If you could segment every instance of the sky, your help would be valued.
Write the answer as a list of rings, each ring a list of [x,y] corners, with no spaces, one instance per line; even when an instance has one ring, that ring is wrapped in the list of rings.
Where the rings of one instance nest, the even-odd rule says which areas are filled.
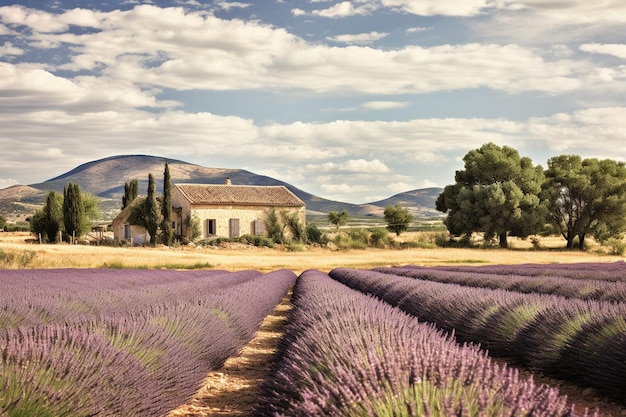
[[[550,157],[566,154],[626,161],[626,3],[622,0],[264,0],[260,1],[190,0],[114,1],[32,0],[12,2],[4,0],[0,9],[0,187],[38,183],[62,174],[86,162],[117,155],[138,154],[160,156],[215,168],[240,168],[279,179],[320,197],[357,204],[377,201],[405,191],[454,183],[454,172],[463,168],[462,156],[488,142],[511,147],[545,168]]]

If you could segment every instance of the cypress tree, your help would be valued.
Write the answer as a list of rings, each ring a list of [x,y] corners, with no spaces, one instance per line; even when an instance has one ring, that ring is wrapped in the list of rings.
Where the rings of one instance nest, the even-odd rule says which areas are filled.
[[[124,195],[122,199],[122,209],[128,206],[138,195],[138,182],[135,178],[129,182],[125,183],[125,188]]]
[[[46,240],[50,242],[56,241],[58,233],[63,229],[63,196],[51,190],[47,196],[45,205],[43,209],[43,213],[45,224],[45,228]]]
[[[148,188],[148,192],[147,197],[144,204],[146,227],[147,230],[150,235],[150,242],[153,246],[156,242],[156,239],[159,222],[159,213],[157,201],[156,196],[154,176],[150,173],[149,176]]]
[[[164,182],[163,199],[161,208],[161,212],[163,219],[161,225],[162,240],[164,245],[171,245],[173,238],[173,231],[171,225],[172,212],[171,199],[171,181],[168,163],[166,161],[164,172]]]
[[[64,225],[65,231],[68,237],[76,236],[80,236],[81,232],[82,216],[82,208],[80,190],[78,184],[74,184],[70,182],[64,189],[63,214]]]

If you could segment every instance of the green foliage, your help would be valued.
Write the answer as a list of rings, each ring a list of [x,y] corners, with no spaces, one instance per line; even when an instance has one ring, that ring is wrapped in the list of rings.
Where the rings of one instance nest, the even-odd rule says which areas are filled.
[[[278,217],[278,216],[273,208],[267,212],[265,221],[267,234],[270,239],[276,243],[283,243],[284,239],[283,230]]]
[[[83,223],[82,218],[82,207],[80,190],[78,184],[70,183],[64,188],[63,211],[63,221],[66,234],[70,237],[74,236],[78,237],[81,236],[81,227]]]
[[[624,239],[612,238],[614,237],[607,239],[606,243],[605,243],[610,249],[610,253],[613,255],[623,256],[626,251],[626,243],[622,240]]]
[[[394,241],[389,235],[387,230],[383,228],[375,228],[371,233],[369,239],[371,246],[375,248],[384,248],[394,246]]]
[[[341,226],[345,225],[347,222],[349,218],[349,214],[348,213],[345,209],[340,212],[336,211],[330,211],[328,214],[328,219],[330,223],[335,225],[337,230]]]
[[[568,248],[573,248],[575,239],[577,236],[579,249],[584,250],[585,236],[590,235],[603,242],[611,238],[619,238],[626,229],[626,167],[624,163],[611,160],[600,160],[593,158],[582,160],[578,155],[562,155],[549,159],[546,180],[542,189],[542,196],[548,202],[549,220],[554,229],[566,239]]]
[[[413,220],[413,216],[409,213],[408,209],[401,207],[398,203],[394,206],[389,205],[385,208],[384,213],[384,217],[387,224],[387,230],[394,232],[398,236],[403,232],[407,230],[409,225]]]
[[[138,182],[135,178],[129,182],[125,183],[124,191],[124,195],[122,199],[122,209],[128,206],[131,202],[137,198],[138,194]]]
[[[4,230],[5,227],[7,222],[5,217],[1,215],[0,216],[0,230]]]
[[[291,232],[293,240],[300,243],[306,243],[307,239],[306,228],[300,221],[298,213],[294,212],[290,212],[282,211],[281,216],[285,225]]]
[[[79,237],[90,231],[92,220],[97,218],[99,214],[98,202],[90,193],[81,193],[78,184],[69,183],[68,187],[65,187],[63,195],[52,191],[48,193],[44,207],[36,212],[30,219],[30,231],[37,235],[41,234],[42,242],[54,242],[58,240],[58,235],[60,231],[65,232],[68,239],[73,236]]]
[[[150,236],[150,244],[152,245],[156,244],[156,240],[159,223],[159,210],[156,196],[156,192],[154,176],[150,173],[148,179],[148,193],[145,201],[144,202],[144,211],[146,224],[145,226]]]
[[[444,223],[452,235],[459,236],[465,235],[470,236],[474,232],[484,232],[486,241],[498,237],[500,247],[508,247],[508,234],[525,237],[540,230],[545,225],[546,208],[539,199],[539,195],[544,177],[541,166],[535,167],[529,158],[520,156],[516,150],[507,146],[501,147],[489,142],[478,149],[470,151],[464,158],[465,169],[456,172],[454,184],[446,186],[444,190],[439,196],[436,203],[436,209],[448,214]]]
[[[202,236],[201,223],[200,218],[194,213],[192,216],[185,219],[186,225],[185,229],[187,233],[187,237],[189,241],[194,242],[198,240]]]
[[[333,241],[337,248],[342,250],[353,249],[366,249],[369,245],[369,234],[366,229],[359,228],[350,229],[337,233]]]
[[[173,232],[171,224],[172,214],[171,180],[168,163],[166,161],[164,171],[164,189],[163,200],[161,206],[161,213],[162,217],[161,228],[161,235],[162,243],[169,246],[172,244],[173,236]]]
[[[64,228],[63,222],[64,218],[63,209],[63,197],[61,194],[51,191],[47,196],[45,205],[43,209],[43,219],[45,223],[45,236],[43,233],[41,238],[47,241],[52,242],[56,241],[58,235]]]
[[[311,244],[315,244],[324,245],[328,243],[329,239],[326,234],[319,229],[315,224],[307,224],[306,229],[307,241]]]

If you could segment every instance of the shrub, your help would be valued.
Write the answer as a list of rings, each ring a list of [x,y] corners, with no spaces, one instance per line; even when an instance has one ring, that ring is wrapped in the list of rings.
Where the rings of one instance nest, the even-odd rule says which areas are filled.
[[[620,256],[624,254],[626,250],[626,245],[622,239],[613,238],[609,238],[606,243],[609,248],[612,255],[616,255]]]
[[[309,244],[315,244],[326,245],[329,241],[328,236],[323,232],[314,224],[307,224],[306,229],[307,239]]]
[[[393,245],[393,239],[391,239],[387,230],[382,228],[376,228],[371,232],[370,237],[370,245],[375,248],[384,248]]]

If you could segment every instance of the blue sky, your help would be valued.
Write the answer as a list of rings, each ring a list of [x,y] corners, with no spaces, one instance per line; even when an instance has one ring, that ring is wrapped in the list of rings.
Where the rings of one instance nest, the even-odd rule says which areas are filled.
[[[545,167],[548,158],[565,153],[626,161],[626,4],[621,0],[594,2],[586,0],[384,0],[144,1],[102,2],[61,0],[44,2],[32,0],[0,6],[0,187],[46,181],[87,161],[123,154],[148,154],[183,160],[209,167],[241,168],[283,180],[321,197],[354,203],[365,203],[413,189],[451,184],[466,152],[489,142],[512,147]]]

